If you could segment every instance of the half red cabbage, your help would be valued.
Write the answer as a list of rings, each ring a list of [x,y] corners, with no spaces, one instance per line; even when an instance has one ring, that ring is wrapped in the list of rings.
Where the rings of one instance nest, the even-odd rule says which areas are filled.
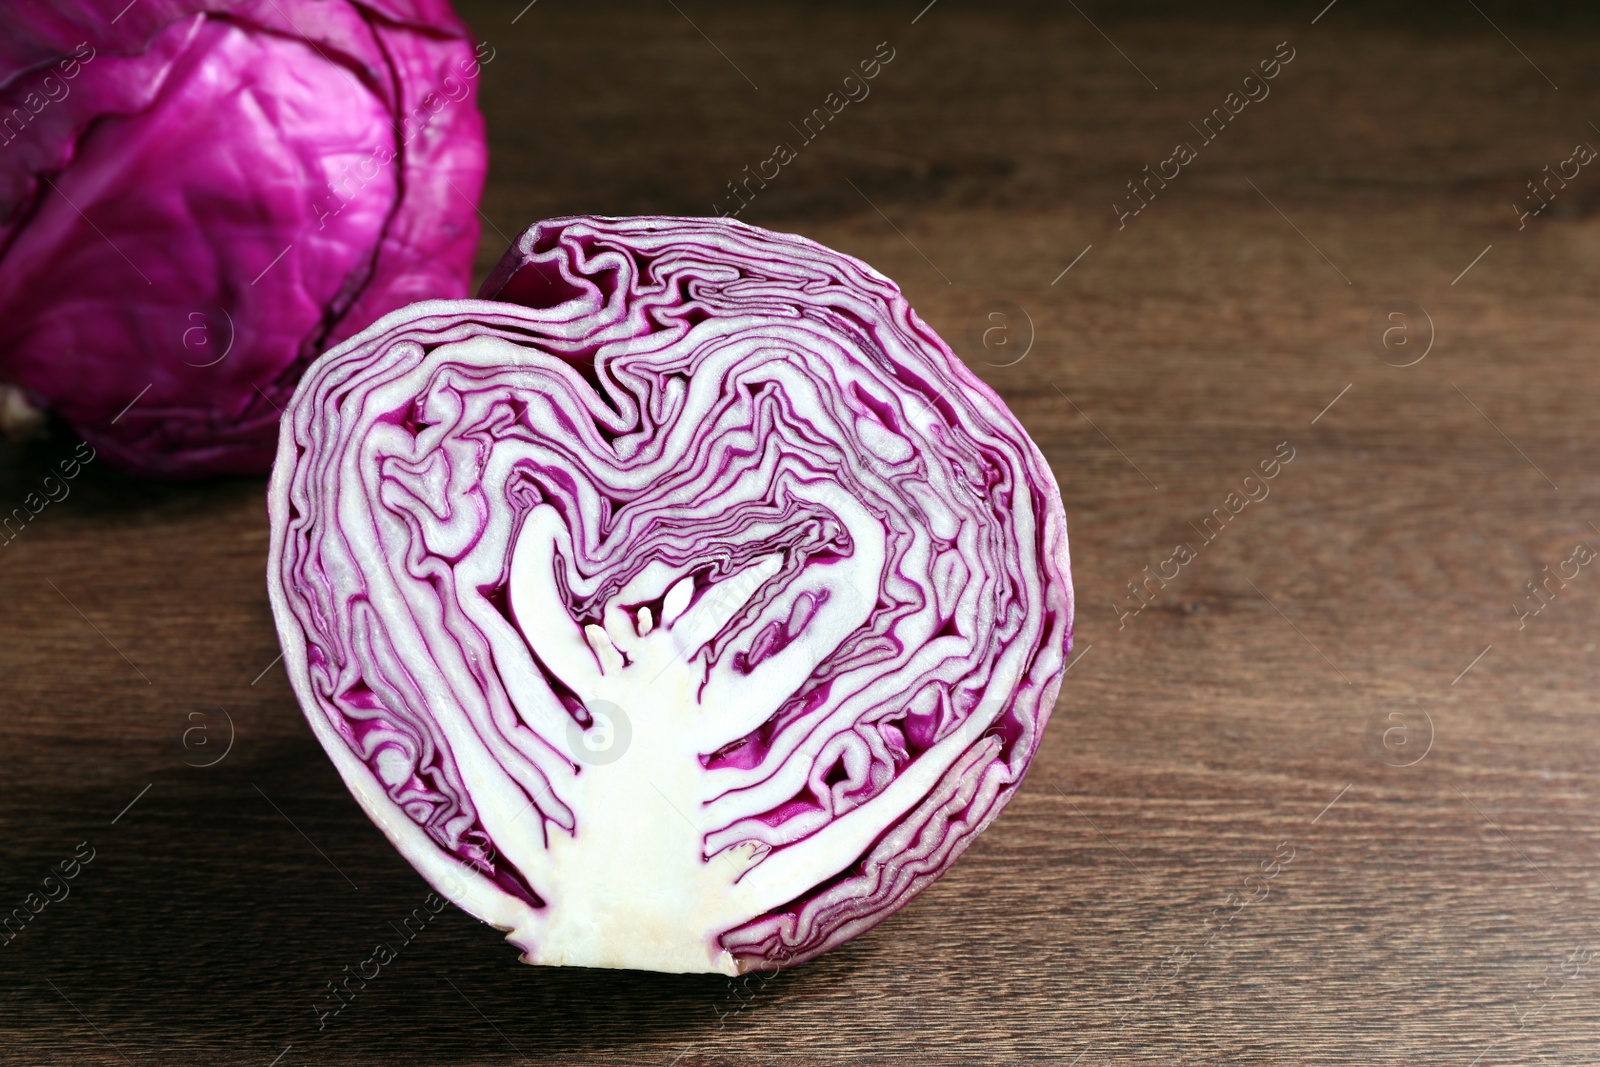
[[[1059,689],[1073,623],[1066,527],[1058,490],[1044,458],[997,396],[968,372],[883,275],[817,243],[720,218],[566,218],[533,226],[493,272],[480,300],[423,302],[389,316],[316,362],[289,404],[270,490],[270,593],[291,682],[314,730],[365,811],[436,888],[467,911],[504,930],[528,962],[731,974],[806,960],[873,927],[945,871],[1017,790]]]
[[[12,419],[20,396],[57,412],[108,460],[132,471],[171,477],[268,469],[282,406],[311,359],[388,312],[418,299],[466,295],[478,231],[476,208],[487,160],[475,99],[480,67],[493,53],[476,50],[444,0],[0,0],[0,375]]]

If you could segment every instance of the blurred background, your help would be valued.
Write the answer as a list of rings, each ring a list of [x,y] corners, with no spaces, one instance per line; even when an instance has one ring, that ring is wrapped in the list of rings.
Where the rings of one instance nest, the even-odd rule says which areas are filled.
[[[872,933],[792,972],[743,980],[523,967],[495,932],[450,908],[337,1019],[321,1027],[312,1003],[428,890],[363,816],[306,728],[282,672],[264,589],[264,477],[148,483],[93,463],[0,554],[0,674],[3,678],[0,904],[20,904],[56,863],[93,851],[80,876],[3,950],[0,1063],[462,1064],[1579,1064],[1600,1058],[1597,668],[1600,526],[1594,297],[1600,277],[1599,13],[1572,4],[1454,3],[795,3],[473,3],[457,7],[487,51],[478,90],[491,146],[475,281],[534,220],[569,214],[722,214],[806,236],[864,259],[900,283],[916,309],[1009,404],[1052,463],[1067,507],[1079,609],[1074,657],[1042,750],[1016,800],[945,878]],[[60,430],[44,442],[0,445],[0,502],[20,501],[77,446]],[[783,143],[792,149],[775,178],[744,183]],[[1242,481],[1274,457],[1281,465],[1264,495]]]

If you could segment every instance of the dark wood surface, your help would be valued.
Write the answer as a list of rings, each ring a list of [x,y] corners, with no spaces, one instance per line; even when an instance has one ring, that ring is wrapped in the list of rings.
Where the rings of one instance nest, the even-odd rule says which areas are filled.
[[[11,909],[85,841],[95,857],[0,956],[0,1062],[8,1064],[1068,1064],[1580,1064],[1600,1058],[1600,733],[1595,726],[1600,566],[1581,566],[1522,627],[1513,604],[1584,542],[1600,550],[1595,291],[1600,277],[1600,168],[1587,167],[1520,231],[1513,203],[1580,142],[1600,143],[1594,23],[1490,0],[1402,12],[1350,0],[1255,7],[996,6],[967,0],[882,5],[541,3],[464,9],[494,53],[481,87],[494,145],[480,273],[524,224],[557,213],[703,213],[883,40],[896,57],[742,216],[858,254],[900,281],[916,307],[1008,401],[1055,467],[1068,508],[1079,609],[1076,656],[1037,763],[1011,807],[947,877],[870,935],[797,970],[739,987],[722,978],[527,968],[492,930],[450,908],[320,1032],[312,1001],[425,897],[426,886],[367,823],[306,729],[282,675],[263,585],[263,480],[150,486],[93,465],[0,555],[0,668],[3,672],[0,905]],[[1111,204],[1285,40],[1296,58],[1154,201],[1119,231]],[[1283,441],[1295,457],[1209,544],[1194,529]],[[72,444],[60,440],[0,455],[2,502],[20,503]],[[1425,308],[1404,322],[1424,360],[1406,368],[1368,343],[1368,322],[1400,300]],[[1125,586],[1188,542],[1196,555],[1138,616]]]

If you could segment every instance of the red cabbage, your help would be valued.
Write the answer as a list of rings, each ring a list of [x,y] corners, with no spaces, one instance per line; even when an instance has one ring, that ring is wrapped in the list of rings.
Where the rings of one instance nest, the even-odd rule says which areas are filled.
[[[505,931],[527,962],[731,973],[804,961],[871,928],[944,872],[1017,790],[1060,686],[1073,621],[1065,517],[1045,459],[996,395],[969,373],[881,273],[814,242],[725,219],[570,217],[533,226],[492,273],[479,300],[423,302],[390,315],[316,362],[289,404],[270,490],[269,590],[292,684],[314,731],[370,818],[444,896]]]
[[[137,472],[169,477],[267,470],[282,407],[309,361],[388,312],[418,299],[466,296],[478,231],[476,206],[487,158],[475,97],[482,60],[445,0],[151,0],[0,1],[0,344],[1,420],[28,422],[19,398],[57,412],[108,461]]]

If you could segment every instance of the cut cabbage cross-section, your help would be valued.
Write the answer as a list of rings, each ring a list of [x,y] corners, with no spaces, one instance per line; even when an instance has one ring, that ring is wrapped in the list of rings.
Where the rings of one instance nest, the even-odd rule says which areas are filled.
[[[314,731],[365,810],[430,882],[465,910],[503,929],[528,962],[730,974],[804,961],[873,927],[946,870],[1017,789],[1060,686],[1073,621],[1065,520],[1047,463],[996,395],[969,374],[882,274],[813,242],[727,220],[569,218],[538,224],[521,237],[474,300],[424,302],[390,315],[314,364],[288,408],[269,497],[273,532],[269,585],[290,678]]]

